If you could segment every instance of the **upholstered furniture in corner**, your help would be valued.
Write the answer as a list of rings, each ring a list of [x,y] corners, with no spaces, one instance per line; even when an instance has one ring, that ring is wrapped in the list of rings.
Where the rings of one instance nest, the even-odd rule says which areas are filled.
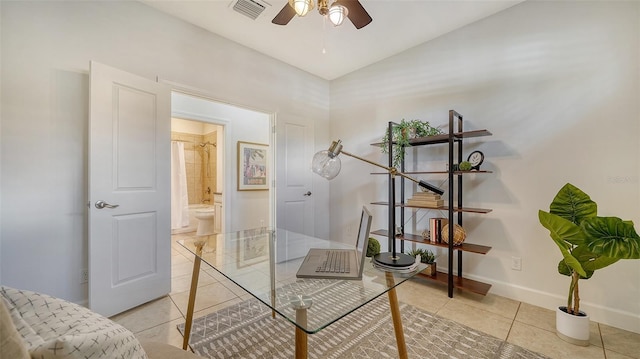
[[[179,359],[200,358],[195,355],[164,343],[146,342],[142,345],[130,331],[107,318],[78,305],[64,300],[39,293],[0,286],[0,358],[20,359],[25,358],[51,359],[62,358],[85,358],[162,359],[166,358]]]

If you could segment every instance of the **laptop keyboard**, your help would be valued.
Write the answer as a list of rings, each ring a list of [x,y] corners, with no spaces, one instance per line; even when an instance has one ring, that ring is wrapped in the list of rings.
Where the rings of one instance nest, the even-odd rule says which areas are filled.
[[[350,273],[350,263],[348,258],[350,253],[346,251],[327,251],[325,261],[316,268],[316,273]]]

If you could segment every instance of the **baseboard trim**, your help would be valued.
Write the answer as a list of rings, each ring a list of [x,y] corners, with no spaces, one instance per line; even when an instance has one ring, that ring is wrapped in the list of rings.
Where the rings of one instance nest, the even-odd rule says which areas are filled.
[[[566,305],[566,297],[525,287],[470,274],[463,274],[467,278],[487,283],[492,285],[489,294],[494,294],[551,310],[555,311],[558,306]],[[640,334],[640,315],[628,312],[593,304],[585,301],[581,301],[580,309],[588,314],[592,321]]]

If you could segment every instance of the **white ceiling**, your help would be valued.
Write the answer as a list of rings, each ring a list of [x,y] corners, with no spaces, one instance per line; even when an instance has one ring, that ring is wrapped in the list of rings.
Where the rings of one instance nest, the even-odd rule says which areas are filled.
[[[266,6],[265,10],[254,20],[233,10],[236,0],[140,0],[150,6],[164,12],[325,79],[331,80],[413,47],[517,4],[523,0],[363,0],[359,0],[373,19],[370,24],[358,31],[348,19],[340,27],[334,27],[317,12],[317,8],[304,17],[295,17],[285,26],[275,25],[270,22],[288,0],[254,0]]]

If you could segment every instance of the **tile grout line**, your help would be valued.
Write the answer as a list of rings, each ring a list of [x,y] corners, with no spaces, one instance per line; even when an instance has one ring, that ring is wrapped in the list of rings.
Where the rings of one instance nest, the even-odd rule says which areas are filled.
[[[598,330],[599,337],[602,347],[603,355],[604,359],[607,359],[606,349],[605,348],[604,341],[602,336],[602,332],[600,327],[600,323],[595,322]]]
[[[518,304],[517,310],[516,311],[511,322],[511,324],[509,330],[505,339],[505,342],[508,342],[509,338],[510,335],[516,320],[516,318],[523,302],[519,301]]]

